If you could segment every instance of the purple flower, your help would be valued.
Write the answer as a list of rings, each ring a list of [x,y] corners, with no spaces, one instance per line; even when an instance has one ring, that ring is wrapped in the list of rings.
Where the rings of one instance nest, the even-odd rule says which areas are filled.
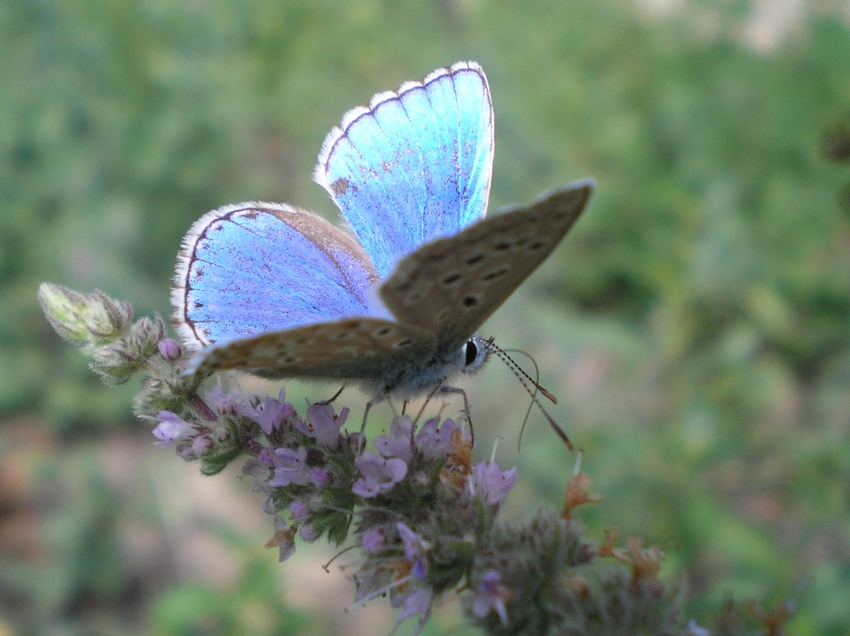
[[[192,451],[198,456],[203,456],[209,453],[213,448],[213,443],[209,436],[203,435],[196,437],[192,443]]]
[[[300,526],[299,532],[299,536],[305,541],[310,542],[314,541],[317,537],[314,527],[310,524],[304,524]]]
[[[410,593],[403,597],[403,609],[396,618],[396,622],[400,623],[408,618],[417,614],[421,614],[422,616],[419,621],[419,625],[424,625],[428,618],[431,610],[433,593],[430,587],[422,587]]]
[[[687,624],[686,629],[682,636],[710,636],[711,632],[707,629],[698,625],[694,619],[690,619]]]
[[[253,478],[259,481],[265,481],[269,475],[269,465],[257,460],[250,460],[243,466],[242,473],[245,475]]]
[[[366,498],[373,497],[388,492],[392,487],[406,476],[408,469],[407,464],[401,460],[396,458],[385,459],[370,451],[366,451],[354,461],[363,476],[353,484],[352,491],[359,496]]]
[[[415,532],[402,522],[398,522],[397,528],[403,544],[406,558],[412,565],[412,573],[415,578],[423,579],[427,571],[427,556],[431,549],[431,544],[421,535]]]
[[[302,499],[295,499],[290,505],[289,510],[293,519],[300,522],[305,520],[308,518],[312,511],[308,503]]]
[[[231,391],[226,394],[218,384],[204,393],[204,401],[216,412],[226,415],[231,415],[236,414],[238,410],[242,405],[241,400],[241,395],[235,391]]]
[[[335,415],[333,407],[330,403],[316,403],[309,406],[307,410],[305,423],[297,422],[296,427],[310,437],[315,439],[322,445],[331,450],[335,450],[339,447],[340,431],[347,418],[350,410],[346,407],[342,408],[339,415]]]
[[[273,467],[275,464],[274,453],[275,449],[269,448],[267,447],[262,449],[258,455],[258,460],[263,464],[268,467]]]
[[[175,452],[177,456],[188,462],[198,459],[197,454],[192,450],[192,446],[188,444],[184,443],[178,443],[175,448]]]
[[[261,504],[261,508],[264,513],[268,515],[274,515],[278,512],[278,508],[276,504],[272,495],[267,495]]]
[[[332,480],[330,472],[326,469],[321,467],[316,467],[311,470],[311,481],[318,487],[323,487],[328,485]]]
[[[503,472],[497,463],[480,461],[474,466],[470,483],[473,494],[476,494],[489,505],[494,506],[501,504],[510,489],[515,485],[517,478],[517,471],[515,467]]]
[[[392,421],[389,435],[382,435],[376,438],[374,442],[375,448],[386,458],[395,457],[409,465],[413,457],[413,451],[411,443],[411,435],[413,428],[413,424],[411,420],[408,416],[395,416]]]
[[[293,405],[285,401],[285,388],[281,388],[278,399],[265,397],[256,407],[246,403],[240,403],[237,407],[238,413],[256,422],[266,435],[270,435],[274,429],[282,426],[284,422],[291,421],[298,416]]]
[[[196,432],[193,426],[172,412],[163,410],[157,414],[158,424],[153,431],[153,435],[162,441],[155,442],[155,445],[162,446],[168,446],[175,442],[182,441],[187,441],[195,436]]]
[[[364,533],[362,537],[362,546],[365,551],[373,553],[381,551],[386,546],[386,531],[380,527],[371,528]]]
[[[416,436],[415,441],[423,456],[426,461],[431,461],[438,458],[445,458],[453,448],[454,442],[454,437],[457,427],[452,419],[446,419],[440,428],[436,427],[440,418],[433,418],[426,421]]]
[[[306,484],[311,482],[311,472],[306,463],[307,457],[307,449],[304,447],[300,447],[296,450],[285,448],[281,448],[275,449],[274,456],[275,469],[273,477],[268,483],[269,486],[274,487],[286,486],[290,484]]]
[[[166,360],[171,361],[177,360],[181,354],[181,349],[179,344],[174,339],[166,338],[159,342],[158,349],[161,357]]]
[[[502,624],[507,624],[507,615],[504,602],[509,596],[510,592],[501,582],[501,576],[496,570],[489,570],[480,578],[477,592],[472,599],[472,614],[479,618],[484,618],[492,611],[496,612]]]

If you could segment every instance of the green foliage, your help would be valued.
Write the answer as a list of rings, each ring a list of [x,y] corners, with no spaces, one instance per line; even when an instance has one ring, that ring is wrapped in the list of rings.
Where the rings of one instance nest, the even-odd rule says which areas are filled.
[[[284,634],[319,633],[313,628],[317,621],[312,621],[305,615],[283,605],[277,595],[277,587],[274,569],[278,565],[265,554],[254,555],[242,579],[231,590],[223,591],[202,584],[188,584],[174,587],[159,598],[152,611],[152,632],[166,636],[237,634],[265,635]]]
[[[850,180],[847,164],[829,163],[821,156],[822,135],[850,110],[846,63],[850,55],[850,28],[834,11],[808,6],[774,49],[758,51],[742,35],[756,3],[688,3],[668,17],[618,2],[444,3],[305,2],[103,3],[41,1],[0,4],[0,48],[7,69],[0,81],[0,196],[0,281],[5,295],[0,320],[0,414],[29,413],[77,434],[129,419],[129,401],[137,386],[106,392],[75,353],[57,341],[35,303],[34,291],[41,280],[58,280],[81,290],[98,288],[132,301],[140,313],[168,312],[168,285],[180,237],[196,217],[217,205],[248,199],[282,200],[334,214],[322,191],[308,180],[322,138],[345,110],[392,86],[459,59],[477,59],[490,77],[497,122],[493,205],[528,200],[543,189],[589,175],[599,186],[589,210],[552,265],[529,280],[532,315],[567,358],[558,362],[563,376],[586,381],[598,367],[612,369],[595,388],[562,392],[580,430],[565,428],[587,453],[606,503],[588,514],[588,524],[618,524],[674,546],[668,557],[689,571],[690,611],[699,618],[717,611],[727,591],[776,601],[803,587],[793,628],[800,634],[846,633],[850,529],[848,423],[850,419],[850,216],[840,204]],[[539,452],[524,474],[539,476],[539,491],[555,492],[552,475],[562,475],[560,448],[527,440],[523,453]],[[524,319],[515,333],[496,333],[503,345],[530,340]],[[548,318],[554,293],[563,301],[557,317]]]

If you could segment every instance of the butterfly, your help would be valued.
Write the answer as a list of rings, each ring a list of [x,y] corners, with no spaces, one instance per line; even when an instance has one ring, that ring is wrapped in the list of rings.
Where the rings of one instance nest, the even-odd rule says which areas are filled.
[[[588,180],[551,192],[532,203],[486,218],[494,147],[492,102],[485,73],[475,62],[461,62],[428,74],[422,81],[404,83],[397,91],[375,94],[369,105],[349,111],[325,139],[314,175],[342,212],[348,229],[340,229],[315,214],[284,204],[248,202],[212,210],[192,225],[181,245],[171,297],[174,323],[191,356],[185,373],[206,375],[219,370],[238,369],[273,378],[291,377],[353,381],[380,399],[391,395],[405,399],[449,385],[454,377],[480,369],[492,351],[487,340],[476,334],[477,329],[555,248],[584,209],[594,184]]]

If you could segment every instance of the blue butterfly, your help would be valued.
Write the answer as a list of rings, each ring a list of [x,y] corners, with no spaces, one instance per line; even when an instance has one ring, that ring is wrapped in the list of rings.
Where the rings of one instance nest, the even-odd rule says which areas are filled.
[[[377,94],[367,107],[351,109],[325,139],[314,177],[338,205],[351,232],[337,228],[315,214],[286,205],[254,202],[231,205],[207,213],[189,229],[179,254],[172,296],[173,317],[182,340],[193,353],[187,372],[205,374],[224,369],[239,369],[270,377],[295,377],[355,381],[379,399],[390,395],[405,398],[447,386],[456,375],[477,371],[492,353],[488,342],[474,332],[555,248],[585,207],[593,186],[589,180],[552,192],[526,207],[516,207],[485,220],[493,157],[493,112],[486,76],[475,62],[463,62],[433,72],[420,82],[406,82],[397,91]]]

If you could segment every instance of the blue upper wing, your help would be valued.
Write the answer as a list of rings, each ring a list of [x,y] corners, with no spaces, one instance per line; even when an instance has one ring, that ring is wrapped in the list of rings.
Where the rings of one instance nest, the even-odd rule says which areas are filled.
[[[172,295],[173,317],[182,338],[189,346],[204,347],[214,342],[246,337],[347,317],[377,315],[369,306],[369,291],[377,281],[377,273],[367,255],[352,237],[314,214],[284,205],[252,202],[224,207],[206,214],[194,224],[185,237],[179,256]]]
[[[488,84],[482,69],[474,62],[465,62],[435,71],[420,82],[405,83],[398,91],[377,94],[368,107],[355,108],[344,116],[341,126],[333,129],[325,140],[314,176],[317,182],[327,189],[372,260],[381,279],[388,278],[397,261],[430,240],[452,235],[485,215],[489,192],[493,153],[493,116]]]

